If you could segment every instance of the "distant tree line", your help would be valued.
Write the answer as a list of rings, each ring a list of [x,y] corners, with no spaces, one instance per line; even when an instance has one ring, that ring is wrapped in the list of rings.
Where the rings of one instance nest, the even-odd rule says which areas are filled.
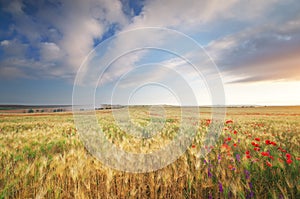
[[[28,113],[41,112],[42,113],[46,111],[44,109],[40,110],[39,109],[33,110],[35,109],[30,109],[26,112]],[[54,109],[51,111],[56,112],[64,112],[65,110],[66,109],[59,108],[58,109]],[[24,112],[25,114],[25,111]]]
[[[29,113],[40,112],[44,112],[44,109],[40,110],[39,109],[33,110],[34,109],[30,109],[26,112]]]
[[[66,110],[62,109],[54,109],[53,112],[64,112]]]

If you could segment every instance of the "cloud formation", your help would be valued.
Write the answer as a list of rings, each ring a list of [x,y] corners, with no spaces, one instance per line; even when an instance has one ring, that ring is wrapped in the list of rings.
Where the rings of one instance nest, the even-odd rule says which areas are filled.
[[[6,39],[1,41],[1,47],[5,57],[0,60],[0,65],[2,68],[7,61],[12,65],[16,62],[10,60],[12,56],[18,62],[26,60],[29,62],[26,65],[30,64],[33,60],[38,63],[37,73],[42,68],[48,67],[45,74],[41,73],[40,75],[50,76],[48,74],[56,75],[62,75],[65,73],[74,75],[83,60],[89,52],[93,49],[96,39],[101,39],[105,33],[109,30],[110,26],[114,24],[116,29],[120,29],[128,23],[128,21],[122,10],[122,4],[118,1],[101,0],[101,1],[94,0],[82,1],[78,0],[56,1],[29,1],[15,0],[13,1],[7,0],[1,2],[2,11],[12,18],[11,23],[8,28],[13,30],[12,39]],[[24,73],[29,73],[21,66],[13,66],[18,68]],[[10,46],[13,46],[14,52],[11,50]]]
[[[219,0],[188,1],[160,0],[132,2],[125,0],[120,1],[100,0],[71,0],[61,1],[57,0],[45,1],[1,0],[1,11],[6,17],[4,29],[0,34],[0,77],[14,78],[64,78],[72,81],[80,65],[88,53],[102,40],[117,33],[137,28],[153,26],[170,28],[181,31],[197,39],[198,43],[204,43],[201,39],[203,31],[216,36],[209,39],[205,47],[216,62],[224,76],[235,77],[231,80],[227,78],[227,82],[236,83],[280,80],[287,81],[300,79],[299,61],[300,29],[300,4],[295,0],[281,1],[277,0],[263,1],[257,0],[246,2],[231,0],[221,4]],[[105,78],[106,82],[114,81],[125,72],[134,68],[136,64],[148,54],[144,52],[132,54],[120,59],[124,63],[122,67],[112,66],[107,72]],[[146,33],[140,37],[132,38],[125,40],[118,40],[115,47],[116,53],[109,56],[114,56],[121,52],[124,46],[137,46],[146,42],[155,42],[162,43],[167,39],[162,35],[151,38]],[[162,61],[162,64],[173,65],[179,70],[189,72],[185,69],[186,65],[175,59]]]
[[[224,73],[240,77],[240,79],[232,82],[248,82],[259,81],[282,80],[300,80],[300,69],[299,71],[300,59],[299,55],[300,49],[300,16],[299,19],[292,19],[279,26],[279,24],[273,23],[268,24],[249,29],[243,30],[239,32],[211,42],[208,44],[207,48],[214,59]]]

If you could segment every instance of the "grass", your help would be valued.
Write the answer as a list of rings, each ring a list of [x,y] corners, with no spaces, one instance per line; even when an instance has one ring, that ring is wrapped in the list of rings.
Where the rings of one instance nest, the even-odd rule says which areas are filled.
[[[257,108],[228,108],[223,131],[215,146],[209,147],[211,151],[206,158],[197,156],[202,146],[204,136],[209,125],[210,109],[206,108],[200,109],[201,113],[197,134],[194,139],[192,144],[183,155],[173,163],[162,169],[153,172],[136,174],[119,171],[107,167],[90,155],[81,142],[71,114],[60,113],[28,114],[0,114],[0,198],[155,198],[300,198],[299,160],[300,156],[300,107],[259,107]],[[154,151],[172,140],[179,128],[180,122],[180,109],[173,107],[165,107],[166,119],[160,121],[159,116],[150,116],[147,107],[134,107],[129,110],[134,122],[137,126],[145,127],[153,121],[164,122],[164,126],[150,139],[139,139],[119,128],[114,121],[111,110],[96,111],[99,123],[110,142],[127,151],[140,153]],[[266,144],[267,139],[274,144]]]

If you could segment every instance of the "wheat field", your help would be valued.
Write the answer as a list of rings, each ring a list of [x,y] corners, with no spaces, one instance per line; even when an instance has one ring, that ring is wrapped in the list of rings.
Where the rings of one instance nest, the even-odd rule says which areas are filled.
[[[203,137],[211,123],[211,108],[200,108],[200,118],[197,124],[197,132],[192,142],[183,155],[170,165],[156,171],[144,173],[133,173],[115,170],[106,166],[89,153],[79,138],[74,122],[72,113],[30,113],[26,114],[0,113],[0,198],[300,198],[300,179],[299,175],[300,155],[300,107],[255,107],[243,108],[228,108],[221,135],[214,146],[210,146],[208,155],[204,157],[198,155],[203,145]],[[103,132],[110,142],[123,149],[134,153],[148,152],[156,149],[172,140],[179,128],[180,120],[180,107],[164,107],[165,117],[163,128],[151,139],[138,139],[120,129],[114,121],[112,110],[98,110],[96,115]],[[136,124],[143,126],[147,125],[153,116],[149,112],[149,107],[131,107],[133,119]]]

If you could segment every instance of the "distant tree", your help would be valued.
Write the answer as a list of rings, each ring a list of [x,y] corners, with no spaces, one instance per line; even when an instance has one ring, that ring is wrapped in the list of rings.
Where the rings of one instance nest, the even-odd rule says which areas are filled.
[[[33,109],[29,109],[28,112],[29,113],[34,113],[34,110]]]
[[[36,111],[37,112],[39,112],[38,108]]]
[[[42,109],[41,112],[44,112],[44,109]]]

